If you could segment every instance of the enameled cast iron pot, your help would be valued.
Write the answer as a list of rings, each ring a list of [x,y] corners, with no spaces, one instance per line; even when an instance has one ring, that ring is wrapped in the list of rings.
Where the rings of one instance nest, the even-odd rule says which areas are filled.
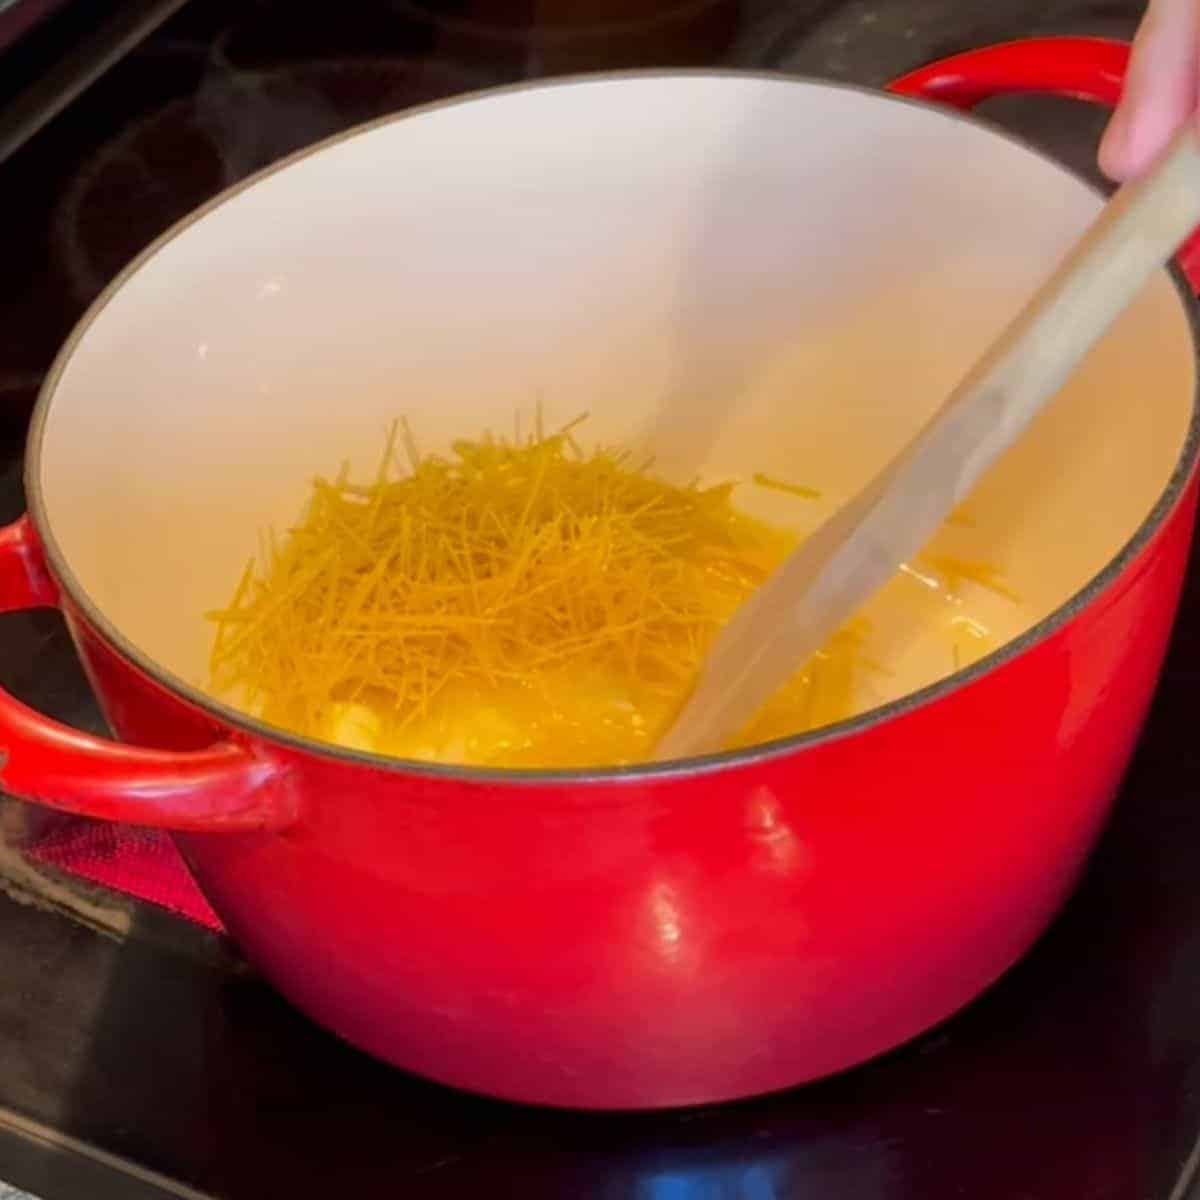
[[[823,83],[759,75],[680,72],[587,77],[508,89],[398,115],[299,155],[211,204],[148,250],[94,305],[59,356],[40,397],[28,453],[29,514],[0,536],[0,604],[61,607],[118,743],[82,735],[0,696],[3,785],[14,795],[88,816],[169,828],[215,910],[263,973],[311,1017],[381,1058],[450,1084],[525,1101],[590,1108],[683,1105],[761,1093],[835,1072],[898,1045],[968,1002],[1026,951],[1069,891],[1106,816],[1151,697],[1175,610],[1195,515],[1196,422],[1190,302],[1164,272],[973,502],[981,527],[1023,593],[1032,627],[983,662],[858,720],[751,752],[639,770],[544,775],[441,769],[344,752],[285,736],[205,697],[206,609],[225,601],[260,529],[293,516],[308,477],[349,456],[373,462],[386,422],[404,412],[430,447],[508,423],[540,393],[551,419],[590,408],[598,440],[632,437],[664,395],[689,414],[668,450],[724,471],[819,475],[833,495],[845,495],[907,436],[1099,207],[1099,197],[1063,170],[982,124],[928,104]],[[1062,39],[972,53],[904,79],[895,90],[966,106],[997,92],[1034,89],[1112,101],[1127,52],[1113,43]],[[708,437],[712,402],[739,401],[719,439]]]

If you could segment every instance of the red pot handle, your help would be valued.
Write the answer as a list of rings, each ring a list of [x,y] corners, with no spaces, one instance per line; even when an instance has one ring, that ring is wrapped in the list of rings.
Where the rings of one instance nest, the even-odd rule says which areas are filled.
[[[177,752],[137,747],[90,735],[47,718],[0,689],[0,786],[18,798],[88,817],[191,832],[239,832],[281,828],[295,817],[284,767],[235,742],[225,741],[199,751]],[[59,592],[47,569],[39,540],[27,516],[0,530],[0,612],[59,606]]]
[[[1053,37],[1021,40],[968,51],[921,67],[893,81],[887,89],[898,94],[932,100],[961,109],[969,109],[994,96],[1026,92],[1050,94],[1113,107],[1120,96],[1130,56],[1129,43],[1092,37]],[[1177,260],[1194,291],[1200,293],[1200,234],[1195,234],[1180,251]]]

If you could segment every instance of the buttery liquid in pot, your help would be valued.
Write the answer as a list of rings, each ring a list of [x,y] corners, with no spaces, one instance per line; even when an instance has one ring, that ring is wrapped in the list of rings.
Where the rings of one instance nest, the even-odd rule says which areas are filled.
[[[719,627],[804,535],[821,523],[837,503],[803,478],[669,483],[624,451],[582,445],[581,422],[550,434],[534,432],[456,442],[447,454],[422,454],[406,425],[393,427],[374,479],[352,479],[348,468],[312,483],[308,506],[291,530],[267,538],[225,608],[213,613],[212,688],[216,694],[276,726],[347,747],[416,760],[516,768],[584,768],[644,762],[677,712]],[[929,546],[768,703],[732,745],[746,746],[829,725],[919,689],[984,657],[1030,624],[1018,590],[988,549],[968,506],[953,515]]]

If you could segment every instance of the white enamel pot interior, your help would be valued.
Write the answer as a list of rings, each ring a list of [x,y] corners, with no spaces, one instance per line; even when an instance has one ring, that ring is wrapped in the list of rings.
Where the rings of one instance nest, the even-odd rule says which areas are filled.
[[[811,527],[872,474],[918,426],[1100,206],[1099,197],[1067,172],[972,120],[870,92],[778,77],[684,72],[584,78],[445,103],[348,134],[238,189],[174,231],[107,294],[66,349],[43,404],[29,473],[40,527],[77,598],[141,662],[184,689],[204,689],[212,630],[201,614],[226,601],[262,530],[294,520],[311,477],[345,460],[372,470],[388,423],[405,415],[425,448],[511,425],[540,404],[548,427],[590,411],[587,436],[601,442],[650,440],[665,471],[718,476],[767,472],[821,488],[801,523]],[[1123,548],[1157,502],[1178,462],[1191,419],[1194,367],[1187,310],[1165,272],[1092,355],[1027,439],[989,476],[971,503],[976,547],[1014,582],[1023,604],[992,606],[995,628],[1013,637],[1067,602]],[[927,662],[897,635],[889,698],[930,680]]]

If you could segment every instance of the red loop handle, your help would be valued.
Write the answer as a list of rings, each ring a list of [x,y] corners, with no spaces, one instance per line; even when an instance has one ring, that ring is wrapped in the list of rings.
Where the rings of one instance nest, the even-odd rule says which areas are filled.
[[[887,88],[894,93],[933,100],[966,110],[994,96],[1024,92],[1047,93],[1113,107],[1119,99],[1131,49],[1127,43],[1098,38],[1057,37],[1016,41],[965,52],[921,67],[893,81]]]
[[[295,810],[284,768],[236,742],[221,742],[201,751],[177,752],[136,747],[89,735],[39,714],[0,688],[0,786],[18,798],[92,818],[191,832],[240,832],[281,828],[294,820]],[[45,564],[40,542],[27,516],[0,530],[0,612],[58,606],[59,592]]]
[[[1110,107],[1119,102],[1132,48],[1125,42],[1086,37],[1054,37],[1016,41],[965,52],[914,70],[892,82],[887,89],[893,93],[936,101],[960,109],[969,109],[992,97],[1017,93],[1041,93],[1082,100]],[[1194,291],[1200,293],[1200,233],[1192,235],[1176,258]]]

